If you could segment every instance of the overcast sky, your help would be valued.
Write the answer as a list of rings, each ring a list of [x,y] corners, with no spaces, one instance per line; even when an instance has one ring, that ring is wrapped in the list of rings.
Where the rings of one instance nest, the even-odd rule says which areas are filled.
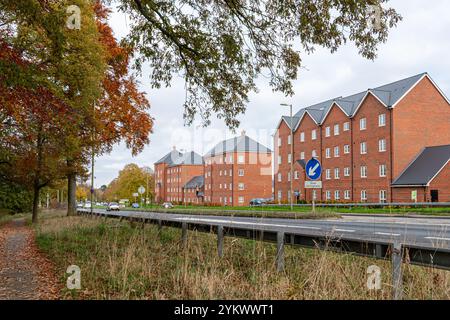
[[[359,55],[356,48],[350,44],[343,47],[335,54],[331,54],[326,50],[319,48],[311,55],[302,55],[304,69],[300,69],[299,78],[295,83],[295,96],[287,99],[282,95],[273,93],[266,80],[258,81],[259,93],[251,95],[246,114],[240,117],[241,123],[238,133],[245,129],[248,135],[266,145],[272,148],[272,135],[281,115],[287,115],[289,111],[287,107],[281,107],[279,103],[286,102],[294,104],[294,113],[300,108],[336,97],[348,95],[427,71],[446,94],[450,94],[450,44],[448,40],[450,31],[450,1],[446,0],[393,0],[389,2],[404,18],[397,28],[392,30],[387,43],[380,46],[378,57],[375,61],[366,60]],[[220,120],[213,119],[210,128],[202,128],[197,124],[190,127],[184,127],[183,116],[184,89],[182,79],[174,79],[171,88],[154,90],[149,87],[149,65],[141,78],[141,90],[145,91],[151,104],[150,114],[155,118],[154,132],[151,137],[151,141],[141,154],[135,157],[122,145],[116,146],[111,154],[96,159],[96,187],[107,184],[117,176],[119,170],[129,163],[153,167],[153,163],[171,150],[172,146],[189,151],[193,150],[203,155],[215,144],[232,135]],[[116,37],[121,38],[127,34],[129,23],[124,15],[115,12],[111,21]]]

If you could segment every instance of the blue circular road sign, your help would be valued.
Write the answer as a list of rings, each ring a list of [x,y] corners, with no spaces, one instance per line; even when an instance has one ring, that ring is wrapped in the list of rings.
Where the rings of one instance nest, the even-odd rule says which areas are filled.
[[[317,180],[320,178],[322,171],[321,165],[319,161],[318,160],[313,158],[314,159],[309,160],[305,167],[306,173],[309,179],[313,180]]]

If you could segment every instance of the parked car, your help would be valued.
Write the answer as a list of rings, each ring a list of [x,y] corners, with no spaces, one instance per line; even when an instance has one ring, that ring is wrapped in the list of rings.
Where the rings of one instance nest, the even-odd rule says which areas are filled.
[[[84,208],[91,208],[91,203],[90,202],[86,202],[84,205]]]
[[[172,203],[170,202],[167,202],[163,203],[162,207],[166,209],[170,209],[174,207]]]
[[[141,206],[137,203],[134,203],[130,206],[133,208],[138,208]]]
[[[79,202],[81,203],[77,203],[77,208],[83,208],[84,207],[83,203]]]
[[[255,198],[250,201],[250,206],[260,206],[266,204],[266,199],[260,198]]]
[[[112,202],[108,204],[106,210],[109,211],[119,211],[120,209],[120,208],[119,204],[115,202]]]

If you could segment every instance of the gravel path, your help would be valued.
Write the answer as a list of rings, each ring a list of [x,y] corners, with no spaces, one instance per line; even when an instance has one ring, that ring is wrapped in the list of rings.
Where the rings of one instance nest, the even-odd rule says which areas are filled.
[[[12,222],[0,228],[0,300],[26,300],[49,299],[57,299],[58,293],[57,282],[54,273],[52,264],[40,253],[35,244],[33,230],[26,225],[24,219],[11,221]]]

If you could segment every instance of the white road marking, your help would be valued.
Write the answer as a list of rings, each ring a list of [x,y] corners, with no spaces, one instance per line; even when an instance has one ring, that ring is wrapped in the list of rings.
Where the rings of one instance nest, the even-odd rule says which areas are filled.
[[[425,239],[433,240],[437,240],[450,241],[450,238],[433,237],[432,237],[425,237]]]
[[[388,236],[392,236],[396,237],[401,235],[400,234],[388,233],[380,232],[376,232],[373,234],[380,235]]]
[[[354,230],[339,229],[333,229],[333,231],[342,232],[352,233],[356,231]]]
[[[299,229],[321,230],[321,228],[317,227],[302,226],[296,225],[291,225],[273,224],[254,222],[237,221],[227,220],[212,219],[194,218],[176,218],[176,220],[192,221],[201,222],[222,223],[238,224],[247,225],[269,226],[270,227],[281,227]]]

